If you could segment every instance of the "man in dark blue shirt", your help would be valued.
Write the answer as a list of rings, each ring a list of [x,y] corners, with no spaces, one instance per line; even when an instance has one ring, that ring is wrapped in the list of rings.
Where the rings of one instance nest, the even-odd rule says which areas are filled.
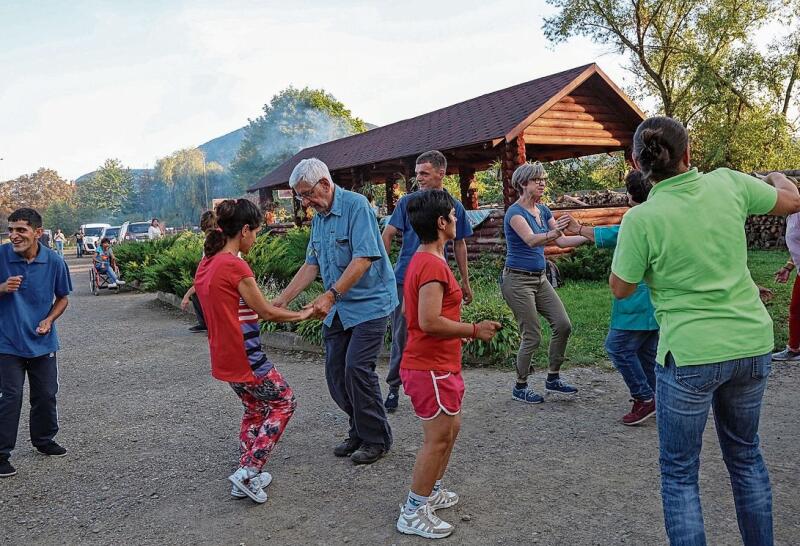
[[[66,450],[53,440],[58,430],[56,395],[58,388],[58,377],[56,353],[59,347],[54,321],[65,311],[68,304],[67,297],[72,288],[68,269],[63,259],[38,241],[42,234],[42,219],[38,212],[29,208],[15,210],[8,218],[11,242],[0,246],[0,478],[12,476],[17,472],[8,460],[15,446],[23,397],[23,389],[26,372],[30,386],[30,430],[32,443],[40,453],[51,456],[65,456]]]
[[[402,233],[402,246],[395,267],[395,273],[399,303],[392,313],[392,345],[386,382],[389,386],[389,391],[384,404],[387,411],[391,413],[397,409],[399,400],[399,390],[401,383],[399,372],[403,352],[406,342],[407,327],[403,311],[403,285],[406,268],[420,245],[420,240],[410,223],[407,213],[407,206],[409,194],[400,199],[382,235],[383,242],[388,254],[391,249],[391,243],[397,233]],[[465,238],[473,235],[464,207],[458,200],[454,200],[456,217],[456,235],[454,243],[454,253],[461,280],[461,287],[466,305],[471,303],[473,296],[468,274],[467,250]],[[416,180],[421,190],[442,190],[447,167],[447,160],[441,152],[433,150],[422,154],[416,159],[415,174]]]

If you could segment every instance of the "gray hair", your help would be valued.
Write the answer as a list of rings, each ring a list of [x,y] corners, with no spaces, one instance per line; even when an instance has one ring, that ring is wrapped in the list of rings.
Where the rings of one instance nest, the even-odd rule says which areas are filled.
[[[326,164],[317,158],[308,158],[300,161],[294,168],[290,176],[289,181],[290,188],[295,188],[298,183],[302,181],[312,185],[316,184],[320,180],[324,178],[332,183],[331,175]]]
[[[417,157],[416,164],[419,165],[426,163],[430,163],[435,169],[443,169],[446,173],[447,167],[447,161],[443,153],[437,150],[431,150],[424,153]]]
[[[521,193],[523,184],[529,180],[536,178],[547,179],[548,175],[544,167],[540,162],[536,161],[537,162],[527,162],[519,166],[514,172],[511,180],[512,184],[517,191]]]

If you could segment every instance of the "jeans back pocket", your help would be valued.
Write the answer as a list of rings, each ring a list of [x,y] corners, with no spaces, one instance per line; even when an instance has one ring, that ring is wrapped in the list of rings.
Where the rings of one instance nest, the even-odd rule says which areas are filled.
[[[721,374],[720,363],[707,364],[680,366],[675,365],[675,377],[676,383],[693,392],[705,392],[711,390],[717,386],[720,380]]]

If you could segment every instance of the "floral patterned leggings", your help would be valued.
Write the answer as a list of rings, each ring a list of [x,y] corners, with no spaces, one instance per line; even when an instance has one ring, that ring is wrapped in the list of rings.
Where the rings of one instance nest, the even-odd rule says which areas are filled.
[[[240,466],[254,468],[260,472],[283,432],[296,407],[296,402],[292,390],[274,367],[264,376],[259,378],[253,383],[229,383],[241,400],[245,410],[242,420],[240,434]]]

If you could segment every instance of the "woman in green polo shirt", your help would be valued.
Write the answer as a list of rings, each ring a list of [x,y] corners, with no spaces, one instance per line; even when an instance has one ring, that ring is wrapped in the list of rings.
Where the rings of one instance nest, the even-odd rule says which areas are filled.
[[[760,300],[758,289],[749,274],[744,223],[749,214],[783,215],[800,211],[800,192],[785,176],[773,172],[763,181],[726,168],[704,173],[689,168],[690,155],[687,131],[678,121],[661,116],[642,121],[633,138],[633,159],[638,169],[655,184],[646,202],[631,210],[623,219],[609,282],[615,297],[624,298],[633,293],[641,280],[648,282],[661,331],[657,357],[656,410],[659,435],[662,497],[667,534],[672,544],[701,545],[706,543],[698,483],[699,459],[708,410],[713,406],[717,435],[730,476],[740,532],[746,545],[769,545],[773,543],[771,486],[759,446],[758,430],[761,401],[770,369],[773,334],[771,319]]]

